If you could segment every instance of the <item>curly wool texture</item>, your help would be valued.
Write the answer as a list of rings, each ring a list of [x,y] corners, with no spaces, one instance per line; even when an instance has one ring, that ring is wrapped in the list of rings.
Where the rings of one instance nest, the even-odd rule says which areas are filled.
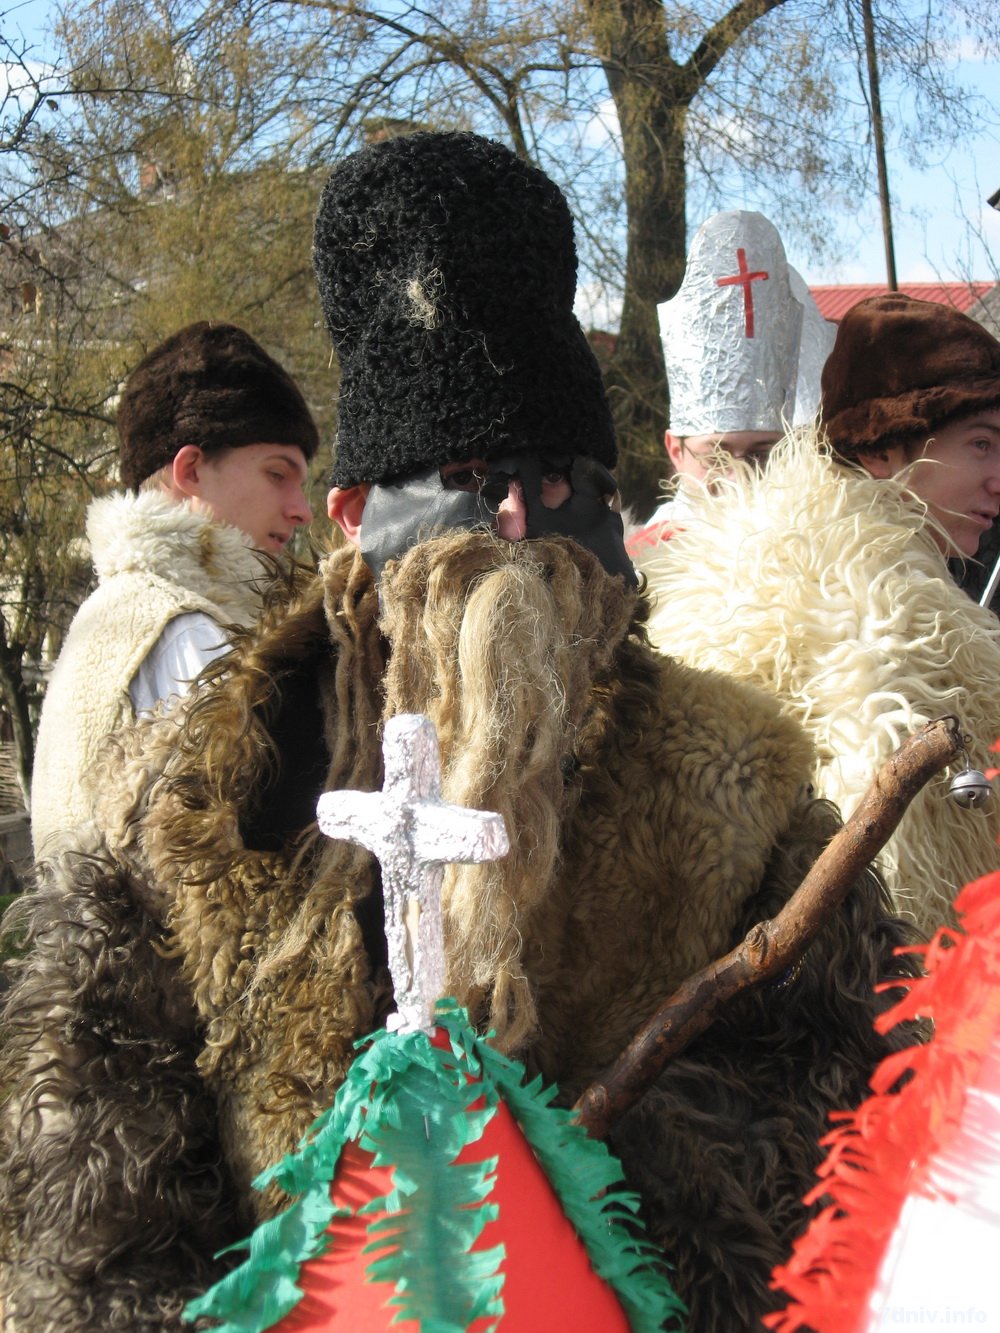
[[[93,775],[102,740],[134,716],[127,686],[171,619],[186,612],[203,612],[221,625],[251,626],[259,617],[268,582],[266,567],[246,536],[234,528],[214,521],[156,490],[137,495],[113,495],[94,500],[87,513],[87,533],[99,585],[77,612],[48,685],[40,721],[32,790],[32,836],[37,855],[51,853],[62,830],[72,830],[91,815],[98,792]]]
[[[968,752],[973,767],[986,768],[1000,713],[1000,624],[957,588],[926,526],[924,510],[896,481],[874,482],[861,471],[836,465],[810,432],[802,432],[777,447],[763,476],[745,475],[721,485],[718,494],[693,498],[691,518],[669,542],[639,554],[654,605],[648,629],[656,647],[694,666],[716,669],[769,691],[805,729],[817,748],[815,779],[818,791],[849,814],[881,764],[910,732],[941,714],[955,713],[970,740]],[[910,913],[927,933],[944,919],[960,885],[999,866],[1000,801],[987,810],[962,810],[948,798],[946,777],[929,784],[913,801],[882,857],[897,907]]]
[[[15,971],[5,1016],[0,1071],[5,1097],[0,1184],[0,1285],[4,1298],[4,1326],[28,1333],[70,1330],[74,1333],[157,1333],[180,1329],[183,1304],[220,1273],[213,1255],[239,1238],[248,1224],[218,1145],[215,1102],[198,1074],[195,1014],[158,925],[137,903],[134,882],[93,843],[44,866],[38,890],[15,905],[5,923],[6,929],[26,928],[29,950]]]
[[[672,1282],[689,1307],[688,1333],[749,1333],[760,1328],[761,1314],[780,1305],[766,1273],[767,1255],[787,1254],[807,1215],[822,1206],[803,1207],[802,1180],[812,1178],[823,1153],[819,1141],[828,1128],[830,1107],[856,1104],[868,1093],[867,1079],[881,1052],[911,1045],[920,1037],[915,1025],[902,1025],[885,1038],[874,1021],[901,993],[895,986],[873,999],[879,983],[913,976],[913,959],[893,955],[914,943],[914,932],[886,913],[887,895],[874,876],[862,876],[807,952],[794,983],[761,988],[737,998],[702,1037],[668,1065],[649,1092],[613,1129],[609,1138],[630,1183],[642,1196],[647,1224],[674,1264]],[[746,903],[740,933],[781,910],[789,886],[804,878],[819,844],[840,826],[835,809],[815,800],[799,807],[794,830],[781,840],[761,893]]]
[[[508,546],[485,534],[456,534],[416,548],[383,576],[384,618],[371,577],[353,550],[331,556],[317,585],[281,620],[241,644],[212,689],[183,711],[127,734],[102,780],[107,845],[81,865],[64,858],[56,901],[73,941],[67,953],[31,951],[7,1018],[20,1032],[2,1076],[20,1090],[6,1126],[4,1176],[26,1187],[7,1196],[4,1218],[14,1279],[85,1249],[90,1268],[66,1270],[52,1298],[142,1314],[175,1293],[185,1265],[188,1210],[205,1211],[204,1256],[230,1235],[224,1204],[267,1218],[281,1201],[250,1190],[251,1177],[289,1152],[342,1081],[356,1041],[384,1020],[390,998],[362,918],[378,883],[372,857],[347,843],[317,839],[308,811],[266,850],[251,839],[304,759],[282,730],[283,708],[316,699],[329,757],[326,786],[380,786],[379,730],[386,713],[411,696],[438,712],[446,786],[512,802],[527,874],[482,895],[455,870],[446,942],[454,987],[479,999],[483,1027],[499,1012],[508,1042],[571,1103],[686,976],[735,945],[749,925],[784,902],[837,823],[834,815],[805,793],[813,755],[804,734],[761,692],[652,652],[643,635],[645,608],[573,541],[554,539]],[[769,1306],[768,1276],[804,1220],[802,1200],[828,1109],[850,1102],[888,1045],[873,1033],[874,984],[901,972],[893,951],[907,935],[885,912],[877,882],[864,874],[807,956],[795,985],[753,996],[725,1026],[703,1036],[642,1102],[619,1148],[650,1223],[698,1312],[691,1333],[733,1333]],[[175,1095],[159,1095],[173,1052],[203,1097],[189,1134]],[[462,748],[490,678],[499,697],[470,773]],[[215,1163],[231,1183],[189,1200],[188,1158]],[[533,737],[509,733],[521,697],[553,714]],[[37,1326],[104,1330],[100,1315],[49,1325],[44,1284],[31,1289]],[[121,1228],[112,1184],[134,1180],[137,1226]],[[117,928],[106,945],[86,925],[105,897]],[[73,1077],[51,1079],[29,1057],[40,1048]],[[161,1146],[159,1175],[133,1174],[153,1143]],[[112,989],[113,1004],[87,1002],[93,976]],[[45,922],[51,899],[29,897],[24,915]],[[493,599],[491,643],[480,643],[485,592]],[[554,814],[557,840],[533,862]],[[53,1152],[44,1147],[53,1122],[66,1129]],[[152,1043],[170,1017],[168,1050]],[[466,706],[463,674],[479,675]],[[61,1203],[80,1181],[75,1212]]]
[[[261,719],[280,701],[286,677],[300,669],[317,671],[316,683],[335,717],[352,720],[333,745],[327,786],[374,790],[381,779],[377,702],[366,682],[380,677],[384,664],[373,628],[377,600],[369,575],[351,549],[332,561],[334,593],[317,582],[295,610],[244,647],[240,672],[195,699],[179,736],[174,717],[124,733],[120,759],[112,758],[99,818],[113,852],[134,867],[147,899],[160,909],[206,1037],[197,1065],[218,1098],[224,1151],[241,1188],[249,1194],[251,1179],[304,1133],[350,1065],[355,1038],[385,1017],[387,997],[384,981],[372,975],[353,908],[377,883],[370,855],[355,845],[308,836],[299,844],[268,852],[245,847],[237,809],[247,810],[274,765],[272,744]],[[335,599],[338,614],[327,624],[323,594]],[[339,650],[328,662],[331,634]]]
[[[613,468],[617,456],[611,416],[596,358],[573,312],[577,266],[572,217],[562,192],[546,175],[501,144],[470,133],[414,133],[379,142],[345,158],[331,173],[317,212],[313,257],[324,317],[341,365],[334,477],[337,486],[394,479],[456,459],[540,449],[588,455]]]

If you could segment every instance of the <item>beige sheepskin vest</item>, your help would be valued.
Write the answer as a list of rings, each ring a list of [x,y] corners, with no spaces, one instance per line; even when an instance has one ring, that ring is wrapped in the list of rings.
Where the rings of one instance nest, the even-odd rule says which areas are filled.
[[[984,768],[995,762],[988,749],[1000,733],[1000,623],[958,588],[926,526],[924,507],[893,481],[874,482],[865,472],[836,464],[811,431],[804,431],[777,447],[763,476],[744,475],[695,500],[684,529],[670,541],[639,554],[654,605],[648,628],[655,646],[690,665],[719,670],[771,692],[810,735],[818,751],[816,788],[849,815],[879,766],[911,731],[941,714],[956,713],[970,739],[968,751],[972,766]],[[962,810],[948,797],[946,773],[918,795],[886,850],[883,866],[898,908],[929,930],[940,924],[961,885],[999,867],[1000,795],[987,810]]]
[[[202,611],[223,625],[251,626],[259,615],[262,565],[245,536],[235,528],[221,525],[156,491],[136,494],[118,494],[95,500],[87,514],[87,536],[99,585],[77,612],[48,685],[39,726],[32,789],[32,836],[37,855],[51,850],[58,834],[92,817],[94,794],[92,783],[100,742],[133,714],[127,686],[169,621],[185,612]]]

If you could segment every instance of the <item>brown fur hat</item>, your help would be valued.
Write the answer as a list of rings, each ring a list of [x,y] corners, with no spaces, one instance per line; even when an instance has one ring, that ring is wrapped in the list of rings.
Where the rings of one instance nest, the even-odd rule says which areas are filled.
[[[900,293],[889,293],[863,300],[847,311],[821,376],[823,422],[833,448],[846,461],[922,434],[925,438],[952,419],[1000,405],[1000,343],[982,325],[947,305],[914,299]]]
[[[210,320],[187,325],[150,351],[128,377],[117,414],[121,478],[125,486],[136,491],[144,480],[170,461],[185,444],[196,444],[206,452],[260,443],[295,445],[310,459],[318,447],[318,432],[306,402],[292,378],[249,334],[235,326]]]

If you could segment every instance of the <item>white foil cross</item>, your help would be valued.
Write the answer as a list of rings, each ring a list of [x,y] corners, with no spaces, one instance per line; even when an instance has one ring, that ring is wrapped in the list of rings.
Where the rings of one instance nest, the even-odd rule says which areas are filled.
[[[318,828],[328,836],[357,842],[371,850],[381,864],[388,959],[398,1008],[386,1026],[399,1031],[432,1030],[434,1005],[444,992],[445,970],[441,899],[443,868],[446,863],[476,863],[499,859],[510,849],[502,816],[445,803],[441,798],[440,762],[436,734],[430,719],[420,714],[401,714],[387,721],[383,738],[384,776],[383,791],[371,793],[348,790],[324,793],[317,803]]]

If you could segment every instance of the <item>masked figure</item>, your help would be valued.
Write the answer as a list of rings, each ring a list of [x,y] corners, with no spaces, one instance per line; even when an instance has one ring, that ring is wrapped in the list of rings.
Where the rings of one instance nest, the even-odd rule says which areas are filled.
[[[599,373],[572,312],[576,262],[568,207],[553,183],[497,144],[467,134],[427,134],[389,141],[351,156],[332,173],[318,213],[315,255],[324,310],[340,363],[340,427],[329,510],[347,538],[294,608],[243,641],[181,713],[125,731],[107,760],[97,825],[79,851],[51,866],[26,912],[35,943],[7,1010],[7,1303],[23,1326],[178,1328],[178,1308],[226,1265],[210,1256],[280,1204],[249,1187],[255,1174],[290,1150],[333,1096],[360,1038],[390,1013],[378,865],[364,849],[317,834],[314,803],[321,790],[381,786],[380,728],[398,712],[426,712],[438,729],[445,800],[503,814],[513,846],[501,862],[448,867],[443,892],[448,989],[495,1040],[574,1099],[686,976],[727,950],[790,895],[838,822],[808,788],[814,757],[802,730],[763,694],[657,654],[646,641],[647,606],[625,553],[611,475],[616,449]],[[880,881],[866,873],[805,956],[798,974],[747,996],[665,1072],[616,1128],[613,1141],[691,1309],[691,1330],[749,1330],[772,1301],[768,1276],[806,1220],[802,1205],[829,1108],[855,1104],[888,1042],[873,1031],[878,985],[907,967],[893,952],[909,936],[887,912]]]

